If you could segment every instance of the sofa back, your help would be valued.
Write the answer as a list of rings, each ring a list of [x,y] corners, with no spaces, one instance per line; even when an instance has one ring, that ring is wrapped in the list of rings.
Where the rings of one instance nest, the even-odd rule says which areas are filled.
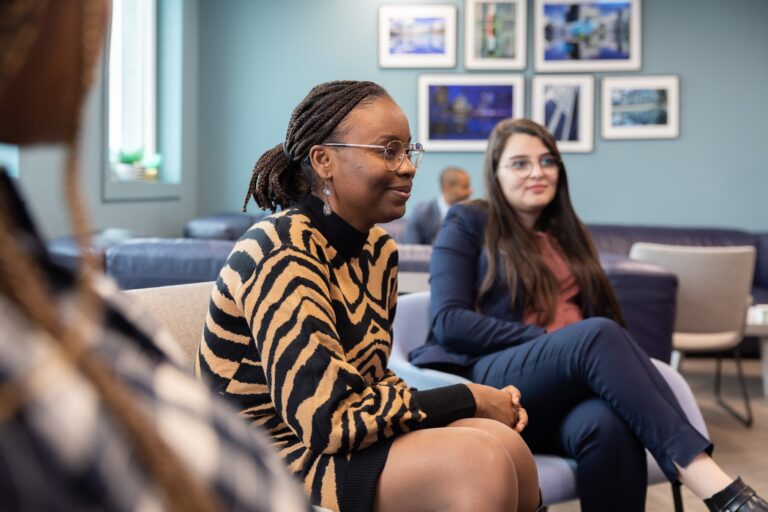
[[[146,313],[154,318],[171,336],[179,345],[183,352],[183,363],[193,369],[199,343],[203,332],[207,311],[215,282],[208,282],[138,289],[126,292],[143,307]]]
[[[768,288],[768,234],[755,234],[733,229],[706,228],[666,227],[623,225],[589,224],[587,227],[597,248],[598,252],[618,254],[628,256],[632,245],[636,242],[645,242],[674,245],[701,246],[725,246],[752,245],[757,249],[757,257],[753,285],[759,288]]]

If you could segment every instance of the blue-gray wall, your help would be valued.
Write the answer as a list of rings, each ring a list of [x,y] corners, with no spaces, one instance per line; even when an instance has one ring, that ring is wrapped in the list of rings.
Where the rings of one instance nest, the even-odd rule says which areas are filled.
[[[681,82],[681,136],[673,140],[604,141],[599,136],[599,78],[604,74],[596,74],[595,147],[590,154],[566,154],[572,193],[578,213],[588,222],[721,226],[768,231],[768,217],[765,213],[768,178],[765,149],[768,144],[768,33],[763,26],[768,16],[768,0],[644,0],[642,7],[643,59],[641,71],[613,75],[678,74]],[[451,70],[379,69],[377,59],[377,13],[379,4],[404,2],[364,0],[202,0],[200,6],[199,213],[238,210],[254,163],[263,151],[282,140],[291,110],[314,84],[333,79],[370,79],[383,85],[404,109],[416,134],[417,78],[420,73],[463,73],[464,3],[458,0],[440,0],[458,5],[458,66]],[[482,194],[480,153],[432,153],[428,154],[414,184],[413,203],[430,198],[436,193],[437,174],[442,167],[454,163],[470,170],[477,194]],[[532,67],[532,5],[529,1],[529,44],[526,92],[528,108]]]

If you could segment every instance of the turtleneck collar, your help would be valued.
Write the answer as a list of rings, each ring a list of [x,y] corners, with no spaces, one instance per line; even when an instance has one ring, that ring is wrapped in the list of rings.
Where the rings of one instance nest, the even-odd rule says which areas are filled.
[[[345,260],[359,257],[368,237],[368,233],[363,233],[357,230],[343,219],[334,213],[329,216],[323,215],[323,202],[313,194],[309,194],[299,201],[297,208],[311,219],[312,223],[323,235]]]

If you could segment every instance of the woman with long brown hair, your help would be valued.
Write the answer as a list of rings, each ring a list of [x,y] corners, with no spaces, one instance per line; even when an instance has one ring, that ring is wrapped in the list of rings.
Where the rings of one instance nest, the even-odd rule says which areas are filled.
[[[173,342],[155,327],[140,320],[144,313],[128,302],[99,271],[88,247],[88,223],[79,192],[77,148],[81,108],[100,53],[108,15],[106,0],[5,0],[0,3],[0,141],[21,145],[44,143],[63,144],[67,153],[65,179],[67,203],[84,262],[77,276],[51,262],[12,179],[0,168],[0,461],[0,501],[4,510],[163,510],[192,511],[239,510],[268,511],[309,511],[309,507],[300,490],[260,437],[240,421],[228,405],[179,366]]]
[[[645,448],[649,449],[671,481],[679,479],[714,510],[767,511],[768,505],[739,479],[732,481],[710,457],[712,445],[689,424],[671,391],[650,360],[626,333],[617,301],[598,260],[596,250],[571,204],[565,167],[552,135],[531,120],[516,119],[500,122],[491,133],[483,165],[487,199],[454,206],[448,214],[434,247],[430,272],[432,327],[428,344],[410,354],[414,364],[450,371],[481,383],[499,387],[514,384],[521,392],[532,423],[521,434],[534,452],[559,454],[577,460],[577,481],[582,511],[644,510],[647,479]]]

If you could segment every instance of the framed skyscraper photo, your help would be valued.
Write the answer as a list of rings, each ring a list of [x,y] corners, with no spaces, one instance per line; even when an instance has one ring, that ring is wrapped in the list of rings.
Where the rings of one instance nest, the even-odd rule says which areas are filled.
[[[594,78],[590,75],[536,75],[532,81],[532,99],[531,118],[543,125],[552,133],[561,152],[592,152],[594,143]]]

